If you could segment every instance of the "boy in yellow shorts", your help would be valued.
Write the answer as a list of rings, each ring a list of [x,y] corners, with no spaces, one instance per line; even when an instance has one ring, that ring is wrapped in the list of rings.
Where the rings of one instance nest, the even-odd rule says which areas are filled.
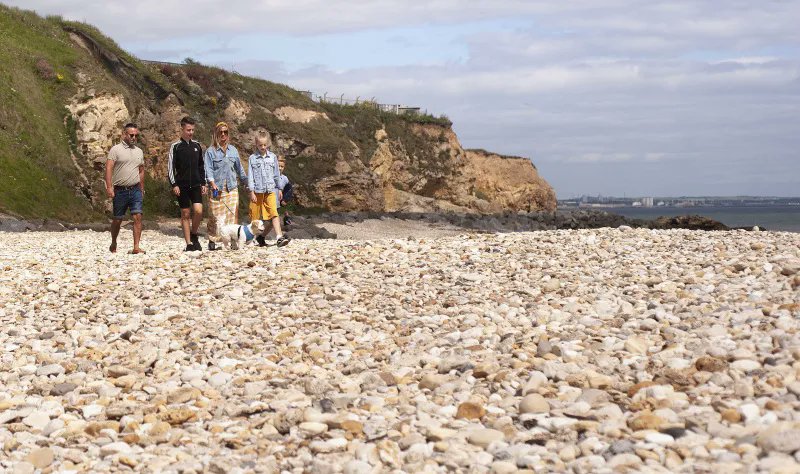
[[[250,192],[250,220],[270,220],[276,235],[276,246],[281,247],[287,245],[291,239],[283,235],[277,210],[277,202],[282,199],[282,193],[279,187],[279,181],[280,173],[277,156],[268,149],[268,137],[260,134],[255,141],[257,152],[250,155],[248,163],[248,188]],[[264,234],[255,237],[260,246],[266,246],[265,237],[269,230],[265,224]]]

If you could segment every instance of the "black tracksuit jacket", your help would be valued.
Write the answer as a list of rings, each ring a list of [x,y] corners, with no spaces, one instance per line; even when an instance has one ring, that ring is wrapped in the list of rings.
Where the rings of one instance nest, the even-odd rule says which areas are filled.
[[[168,162],[168,175],[171,186],[176,186],[188,188],[205,185],[207,183],[205,171],[202,147],[199,142],[192,140],[188,142],[182,139],[170,144]]]

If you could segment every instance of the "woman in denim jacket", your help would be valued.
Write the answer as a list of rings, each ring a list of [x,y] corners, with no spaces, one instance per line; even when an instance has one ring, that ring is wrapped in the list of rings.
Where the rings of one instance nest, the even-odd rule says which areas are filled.
[[[242,182],[247,181],[237,148],[228,143],[230,138],[228,125],[224,122],[220,122],[215,125],[212,143],[205,152],[205,163],[206,179],[211,190],[210,203],[209,209],[210,213],[207,226],[209,236],[217,236],[219,227],[229,223],[234,224],[238,223],[238,208],[239,198],[237,177]],[[209,250],[217,250],[216,244],[209,239]]]
[[[250,220],[271,220],[276,236],[276,246],[281,247],[289,243],[289,239],[283,235],[277,210],[277,202],[282,199],[282,192],[279,187],[280,171],[277,156],[268,149],[268,137],[260,134],[255,141],[257,152],[250,155],[248,162],[248,188],[250,192]],[[265,236],[269,231],[266,225],[263,234],[255,237],[260,246],[266,246]]]

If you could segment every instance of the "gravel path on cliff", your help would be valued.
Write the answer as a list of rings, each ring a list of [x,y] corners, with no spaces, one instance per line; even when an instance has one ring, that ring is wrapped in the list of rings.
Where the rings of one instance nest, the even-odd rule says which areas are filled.
[[[128,256],[130,233],[123,232],[119,255],[107,254],[108,234],[91,232],[0,234],[0,469],[12,472],[280,472],[590,472],[736,472],[800,470],[800,233],[710,232],[602,229],[387,240],[295,240],[288,246],[185,254],[177,237],[145,230],[146,255]]]

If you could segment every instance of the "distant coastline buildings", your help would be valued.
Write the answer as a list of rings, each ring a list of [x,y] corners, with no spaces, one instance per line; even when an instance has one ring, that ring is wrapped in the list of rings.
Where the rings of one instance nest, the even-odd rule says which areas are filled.
[[[576,198],[558,200],[558,206],[563,209],[572,207],[583,208],[639,207],[643,208],[662,207],[725,207],[776,206],[800,206],[800,198],[794,197],[740,196],[730,197],[616,197],[599,195],[595,196],[586,195]]]
[[[649,208],[653,207],[654,199],[651,197],[645,197],[638,201],[634,201],[632,204],[633,207],[642,207]]]

